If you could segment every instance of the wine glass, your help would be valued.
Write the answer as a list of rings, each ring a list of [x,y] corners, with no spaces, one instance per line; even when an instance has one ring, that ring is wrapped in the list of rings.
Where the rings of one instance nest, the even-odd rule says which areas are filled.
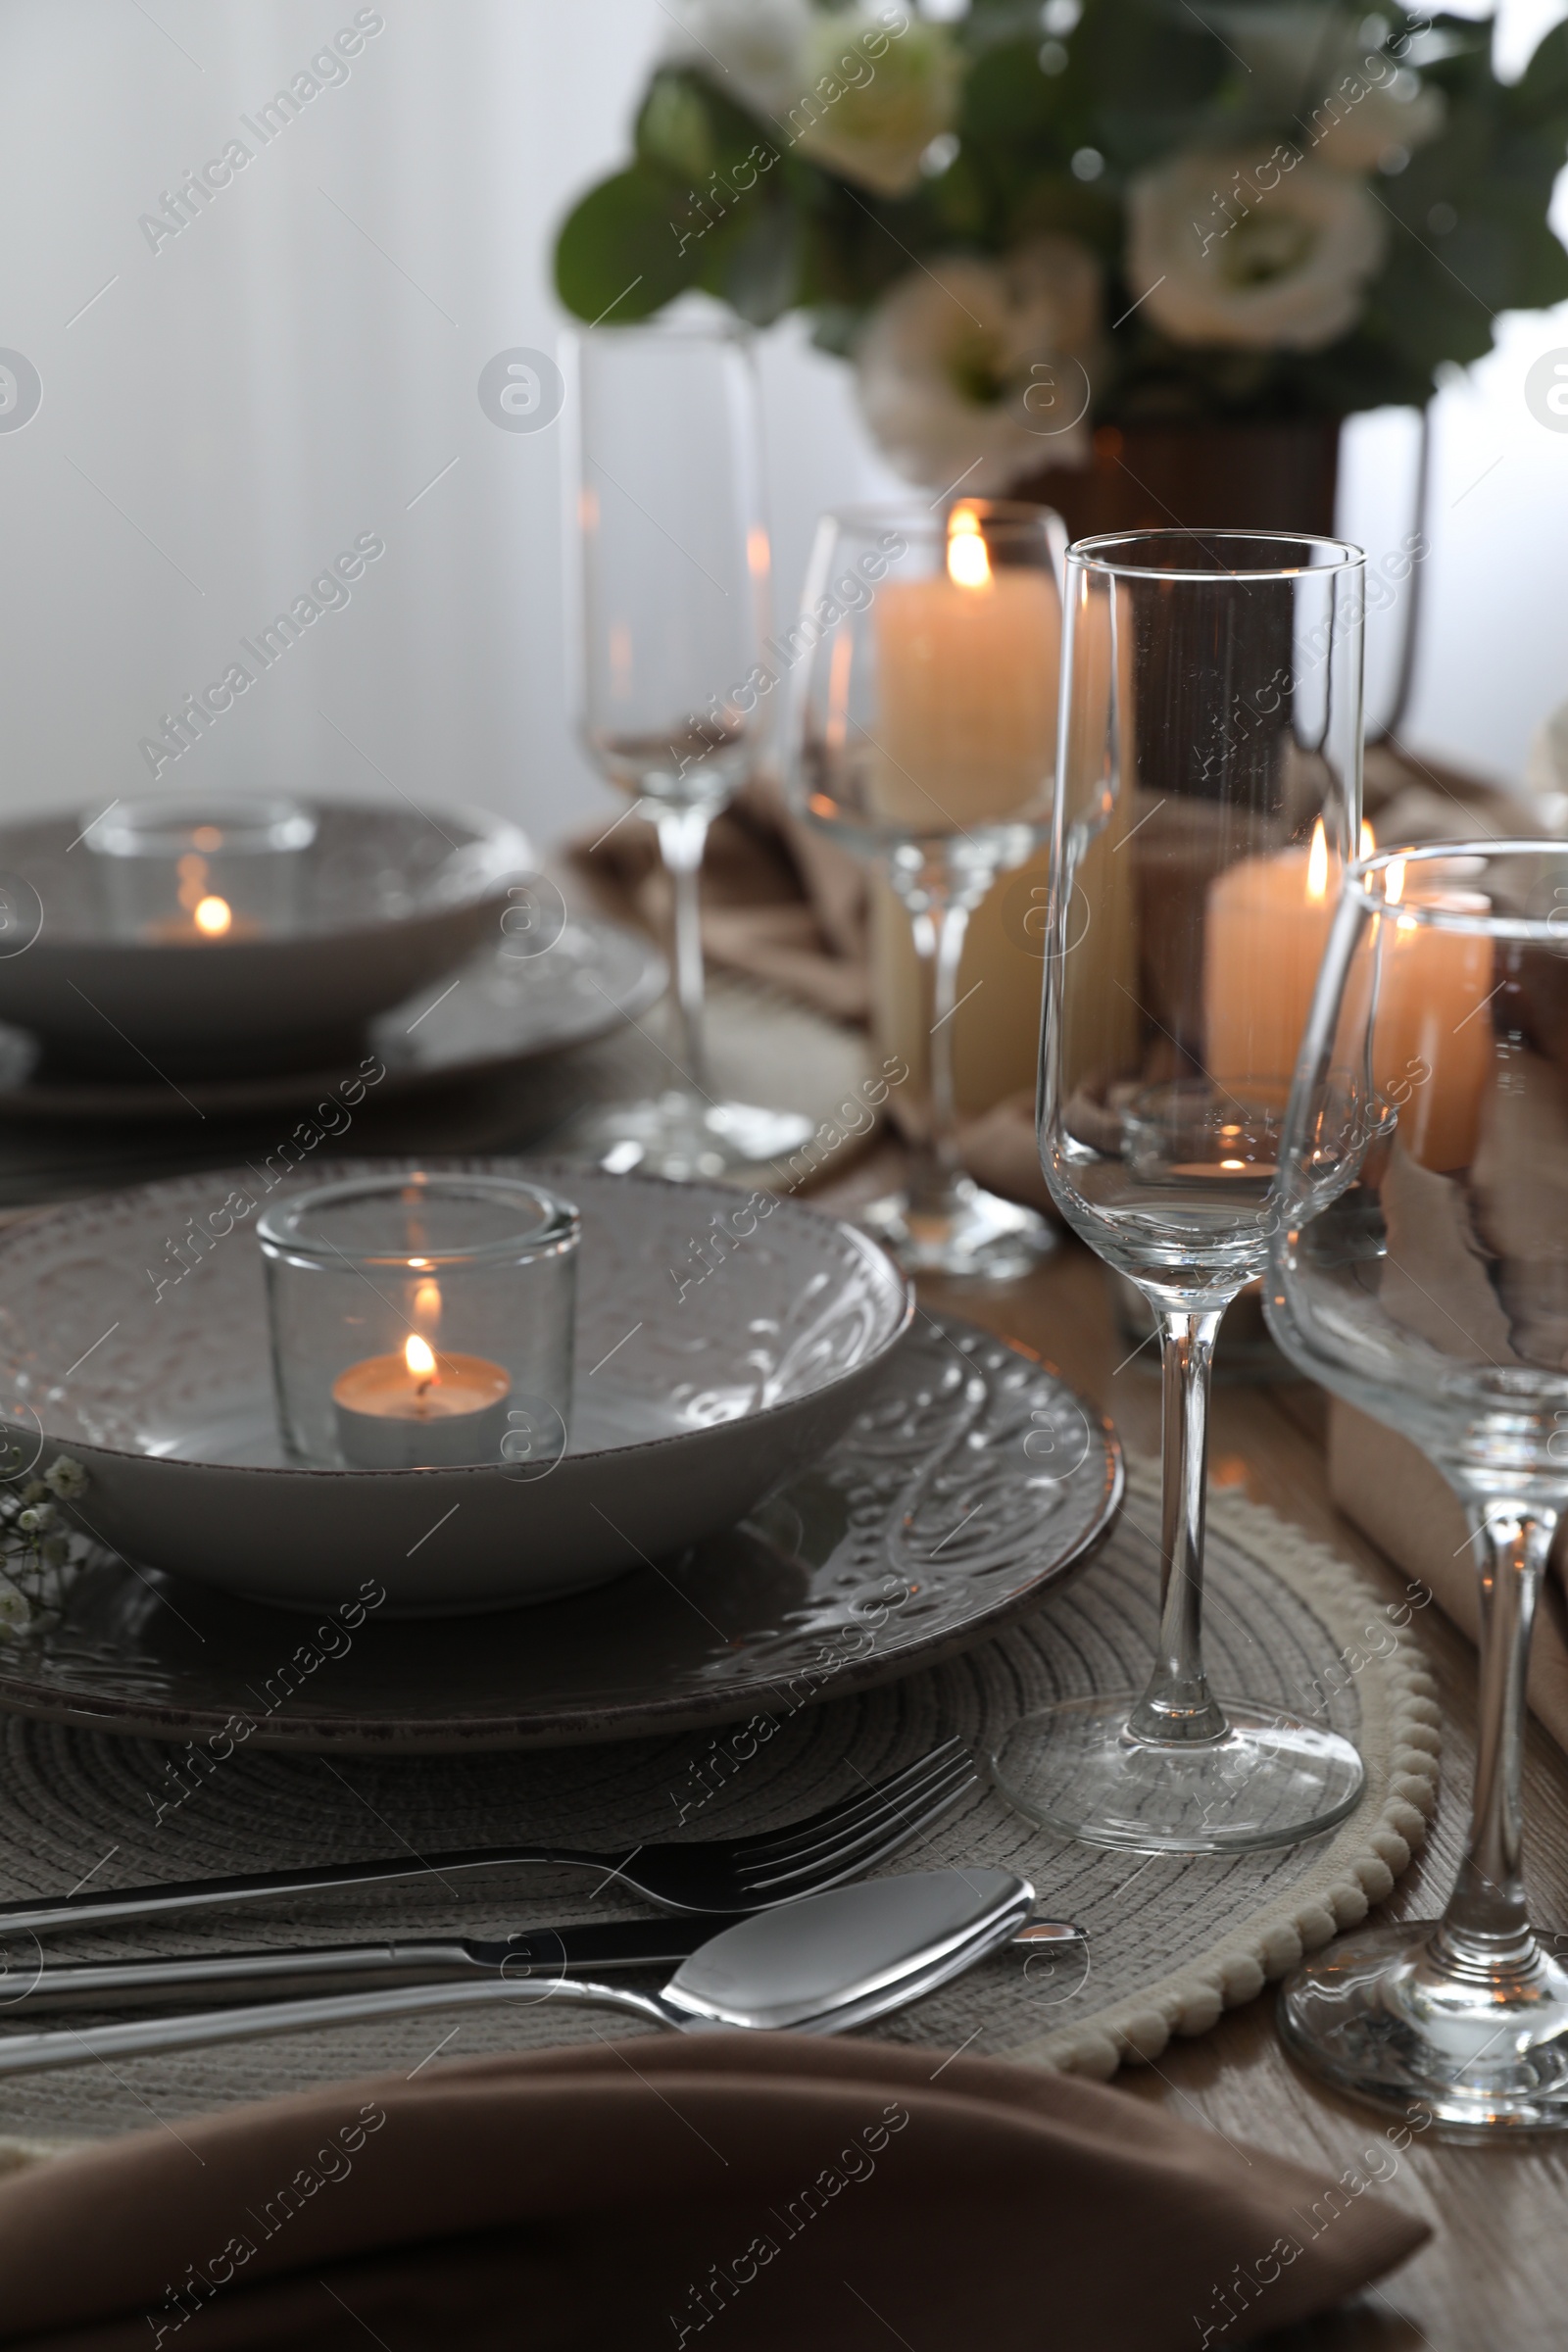
[[[1148,1298],[1159,1322],[1163,1385],[1161,1594],[1155,1664],[1147,1690],[1064,1701],[1014,1724],[992,1760],[1000,1787],[1031,1818],[1089,1842],[1159,1852],[1225,1852],[1296,1842],[1343,1817],[1363,1788],[1363,1764],[1350,1742],[1266,1704],[1210,1694],[1200,1648],[1208,1388],[1213,1346],[1225,1307],[1265,1265],[1280,1129],[1333,906],[1332,886],[1358,842],[1364,560],[1357,549],[1323,539],[1161,529],[1081,541],[1068,552],[1062,710],[1046,970],[1039,1121],[1045,1178],[1069,1226]]]
[[[739,326],[678,320],[629,328],[593,328],[573,338],[575,463],[571,468],[581,706],[586,744],[601,772],[651,815],[673,895],[673,995],[679,1032],[667,1086],[653,1099],[597,1109],[572,1130],[571,1145],[616,1174],[638,1168],[672,1178],[711,1177],[778,1157],[800,1147],[813,1130],[807,1116],[714,1098],[706,1056],[699,876],[710,823],[764,758],[770,710],[763,640],[769,625],[769,542],[763,514],[757,390],[750,341]]]
[[[1037,507],[974,497],[940,512],[906,502],[828,513],[819,523],[799,619],[785,644],[794,665],[786,765],[796,812],[882,871],[910,921],[914,947],[930,984],[929,1101],[905,1108],[915,1128],[906,1192],[862,1210],[860,1218],[912,1270],[1002,1280],[1026,1272],[1055,1246],[1050,1225],[1034,1211],[988,1194],[962,1171],[956,1148],[952,1038],[958,970],[969,916],[1000,873],[1023,863],[1050,835],[1060,618],[1051,538],[1055,518]]]
[[[1323,966],[1285,1134],[1266,1312],[1279,1346],[1309,1375],[1416,1443],[1455,1489],[1468,1511],[1483,1592],[1476,1785],[1468,1846],[1444,1917],[1352,1936],[1298,1970],[1282,1990],[1279,2020],[1288,2048],[1341,2088],[1404,2110],[1416,2099],[1446,2129],[1483,2135],[1568,2127],[1568,1972],[1532,1933],[1521,1875],[1521,1781],[1531,1623],[1553,1533],[1568,1495],[1568,855],[1560,844],[1492,842],[1375,857],[1350,868]]]

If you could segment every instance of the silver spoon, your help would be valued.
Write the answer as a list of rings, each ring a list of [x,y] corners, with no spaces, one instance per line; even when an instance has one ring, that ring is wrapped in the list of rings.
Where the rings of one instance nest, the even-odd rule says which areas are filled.
[[[754,1916],[712,1937],[684,1962],[658,1994],[569,1978],[553,1970],[521,1971],[482,1984],[421,1985],[134,2021],[78,2032],[67,2029],[0,2036],[0,2074],[31,2072],[415,2013],[506,2001],[566,2001],[622,2010],[677,2032],[702,2032],[731,2028],[836,2033],[869,2022],[930,1991],[1011,1939],[1026,1921],[1036,1898],[1030,1883],[1008,1872],[975,1869],[905,1874],[852,1885]]]

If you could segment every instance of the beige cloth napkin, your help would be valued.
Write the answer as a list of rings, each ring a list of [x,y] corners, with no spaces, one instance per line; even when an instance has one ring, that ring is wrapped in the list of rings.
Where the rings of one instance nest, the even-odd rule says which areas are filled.
[[[1403,2260],[1429,2235],[1427,2225],[1370,2191],[1394,2171],[1374,2159],[1353,2187],[1226,2140],[1109,2088],[1016,2065],[878,2042],[727,2034],[573,2046],[344,2084],[148,2132],[45,2164],[0,2185],[0,2342],[15,2352],[361,2352],[372,2340],[396,2352],[605,2352],[606,2347],[730,2345],[752,2352],[861,2352],[871,2341],[1022,2352],[1181,2352],[1206,2341],[1240,2344],[1316,2313]]]

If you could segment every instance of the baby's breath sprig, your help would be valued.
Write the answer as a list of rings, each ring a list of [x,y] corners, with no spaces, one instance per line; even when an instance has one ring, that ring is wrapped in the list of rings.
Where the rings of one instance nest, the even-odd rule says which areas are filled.
[[[90,1539],[62,1518],[60,1506],[84,1494],[90,1480],[84,1466],[69,1454],[59,1454],[42,1474],[21,1473],[21,1446],[0,1446],[0,1630],[24,1631],[36,1613],[57,1611],[63,1604],[69,1582],[90,1550]]]

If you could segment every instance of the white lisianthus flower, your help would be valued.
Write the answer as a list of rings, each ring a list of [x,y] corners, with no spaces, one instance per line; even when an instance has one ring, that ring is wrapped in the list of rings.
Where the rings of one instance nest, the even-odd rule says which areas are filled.
[[[907,194],[919,181],[922,158],[933,141],[949,131],[956,117],[961,77],[960,59],[944,25],[915,18],[910,7],[886,0],[880,5],[817,17],[807,50],[804,82],[785,114],[785,124],[803,153],[843,177],[887,197]]]
[[[808,51],[818,20],[809,0],[673,0],[667,15],[675,20],[665,52],[665,63],[706,71],[718,88],[763,117],[781,116],[806,84]]]
[[[1151,318],[1180,342],[1257,349],[1317,350],[1334,342],[1353,324],[1362,308],[1365,286],[1382,263],[1387,243],[1387,219],[1359,181],[1307,158],[1286,163],[1295,150],[1275,149],[1272,154],[1183,152],[1137,177],[1128,186],[1128,281]]]
[[[855,353],[859,403],[869,428],[894,466],[907,478],[936,490],[958,482],[974,494],[997,494],[1030,471],[1050,464],[1082,465],[1089,455],[1088,398],[1101,316],[1101,272],[1092,253],[1072,237],[1052,234],[1000,264],[964,257],[944,258],[900,279],[871,314]]]

